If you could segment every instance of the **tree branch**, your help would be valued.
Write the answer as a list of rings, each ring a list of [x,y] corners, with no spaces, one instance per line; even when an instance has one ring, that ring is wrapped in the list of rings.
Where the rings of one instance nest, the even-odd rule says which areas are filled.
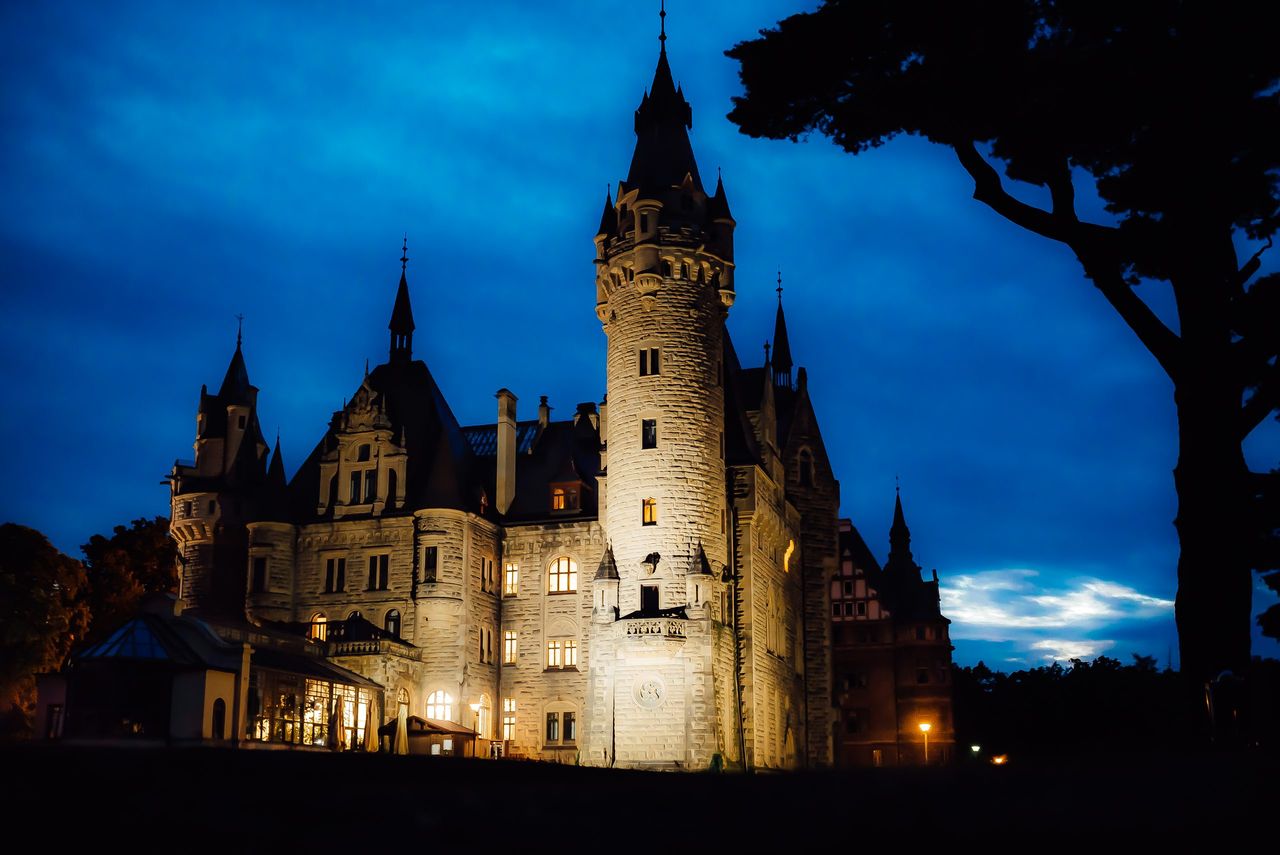
[[[1256,386],[1253,394],[1244,405],[1240,413],[1240,427],[1239,436],[1242,440],[1261,424],[1271,413],[1280,408],[1280,362],[1271,367],[1260,383]]]
[[[1118,229],[1079,221],[1074,210],[1074,190],[1067,167],[1048,181],[1053,205],[1053,211],[1046,211],[1015,199],[1005,190],[998,171],[978,152],[975,143],[969,141],[952,145],[962,165],[974,180],[974,198],[1015,224],[1042,236],[1070,246],[1084,266],[1086,274],[1170,377],[1176,381],[1181,341],[1136,294],[1123,277],[1123,264],[1117,245]]]

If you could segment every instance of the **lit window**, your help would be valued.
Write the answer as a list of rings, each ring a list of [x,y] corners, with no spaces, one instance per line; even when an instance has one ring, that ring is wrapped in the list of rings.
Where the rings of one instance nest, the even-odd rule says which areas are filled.
[[[454,697],[445,691],[435,691],[428,696],[426,707],[426,718],[444,721],[454,721]]]
[[[547,642],[547,669],[559,669],[563,667],[563,646],[561,640],[551,640]]]
[[[575,668],[577,665],[577,642],[573,640],[566,640],[564,643],[564,654],[563,659],[565,668]]]
[[[433,582],[437,581],[438,561],[438,547],[434,546],[428,546],[424,549],[423,572],[424,581]]]
[[[504,632],[503,651],[503,662],[506,664],[513,664],[516,662],[518,647],[518,633],[514,630],[506,630]]]
[[[640,376],[659,375],[660,371],[659,348],[654,348],[642,348],[639,352],[639,372]]]
[[[389,573],[389,555],[369,555],[368,564],[367,591],[384,590],[388,589]]]
[[[553,511],[579,510],[580,500],[579,484],[563,484],[553,485],[551,492],[551,505]]]
[[[548,569],[548,593],[567,593],[576,592],[578,581],[578,568],[576,562],[567,557],[561,557],[554,560]]]
[[[326,640],[327,636],[327,617],[322,613],[316,613],[311,617],[309,635],[313,640],[322,641]]]
[[[642,419],[642,449],[653,449],[657,447],[657,419]]]
[[[515,562],[507,562],[504,567],[504,575],[503,592],[504,596],[514,596],[518,594],[519,572],[519,565]]]
[[[490,728],[490,715],[491,715],[489,698],[482,694],[476,713],[476,729],[477,735],[481,738],[489,738]]]
[[[516,715],[516,702],[514,698],[505,698],[503,702],[503,740],[513,740],[515,737]]]
[[[656,499],[652,498],[646,498],[642,500],[642,525],[657,525],[657,510]]]

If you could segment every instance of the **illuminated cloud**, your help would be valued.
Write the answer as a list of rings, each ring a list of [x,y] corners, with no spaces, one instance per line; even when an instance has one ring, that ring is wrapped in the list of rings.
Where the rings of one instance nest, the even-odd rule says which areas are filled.
[[[1091,659],[1114,648],[1117,635],[1144,635],[1143,628],[1153,624],[1166,625],[1173,614],[1174,601],[1146,594],[1126,585],[1090,577],[1074,577],[1056,581],[1044,578],[1037,570],[1014,568],[958,575],[942,582],[942,609],[953,622],[952,638],[972,642],[1000,642],[1008,644],[1018,655],[1003,657],[1006,662],[1066,661],[1074,658]]]

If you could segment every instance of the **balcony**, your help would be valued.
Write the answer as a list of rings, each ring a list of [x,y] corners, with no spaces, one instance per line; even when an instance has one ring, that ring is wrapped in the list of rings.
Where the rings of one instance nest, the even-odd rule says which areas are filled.
[[[625,626],[625,634],[628,639],[647,639],[677,641],[684,642],[686,635],[686,627],[687,621],[682,618],[664,617],[627,617],[618,622]]]
[[[337,640],[329,642],[328,657],[370,655],[389,654],[416,661],[421,661],[422,649],[395,640],[384,638],[376,639],[350,640]]]

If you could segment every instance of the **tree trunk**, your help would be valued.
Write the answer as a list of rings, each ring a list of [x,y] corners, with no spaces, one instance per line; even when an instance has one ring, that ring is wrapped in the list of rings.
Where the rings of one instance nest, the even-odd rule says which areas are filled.
[[[1204,241],[1205,229],[1196,228],[1198,239],[1180,243],[1191,250],[1179,266],[1185,275],[1172,279],[1181,323],[1183,355],[1175,381],[1180,447],[1174,474],[1179,503],[1176,525],[1180,542],[1176,612],[1183,675],[1198,732],[1219,743],[1237,740],[1243,728],[1235,683],[1244,676],[1250,660],[1252,571],[1248,549],[1247,474],[1238,419],[1244,389],[1232,360],[1230,310],[1232,293],[1227,283],[1236,271],[1235,254],[1230,248],[1230,229],[1213,230],[1226,240]]]

